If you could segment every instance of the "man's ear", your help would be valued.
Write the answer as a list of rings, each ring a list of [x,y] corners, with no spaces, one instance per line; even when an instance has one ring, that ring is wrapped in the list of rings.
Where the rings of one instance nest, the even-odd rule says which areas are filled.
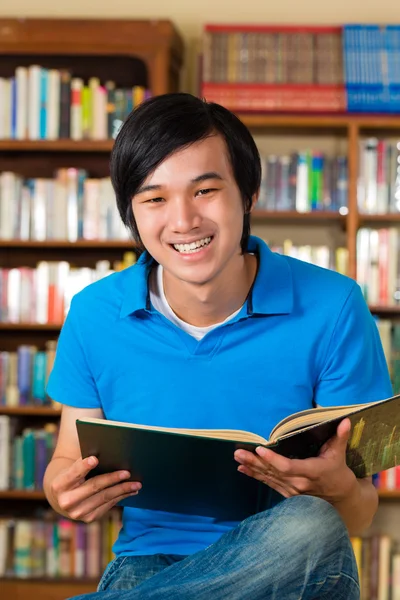
[[[258,191],[252,196],[251,205],[249,212],[252,212],[254,209],[257,203],[259,198],[260,190],[256,190]]]

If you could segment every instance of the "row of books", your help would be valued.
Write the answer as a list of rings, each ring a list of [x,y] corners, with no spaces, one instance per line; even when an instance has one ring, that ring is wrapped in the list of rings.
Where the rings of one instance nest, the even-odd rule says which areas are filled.
[[[343,43],[348,111],[357,112],[400,112],[400,66],[398,58],[400,50],[400,25],[354,24],[344,25],[343,36]]]
[[[360,585],[360,600],[400,600],[400,550],[397,546],[393,538],[385,534],[375,534],[364,537],[353,537],[351,540],[358,568]]]
[[[231,110],[268,112],[275,111],[326,112],[400,112],[400,70],[398,56],[400,49],[400,25],[345,25],[341,27],[293,26],[230,24],[211,24],[205,26],[203,38],[203,60],[201,94],[209,100],[221,103]]]
[[[375,487],[379,490],[383,491],[387,491],[400,490],[400,466],[398,466],[381,472],[377,474],[373,477]]]
[[[66,70],[46,69],[39,65],[32,65],[28,67],[20,66],[16,68],[14,75],[10,78],[0,77],[0,139],[56,140],[62,138],[103,140],[115,138],[122,123],[132,110],[145,99],[151,96],[150,91],[141,86],[134,86],[130,88],[117,88],[114,81],[101,82],[98,77],[92,77],[85,81]]]
[[[391,142],[383,139],[369,138],[360,142],[360,162],[357,186],[357,198],[359,211],[363,213],[374,214],[396,213],[400,212],[400,142]]]
[[[35,268],[25,267],[6,269],[0,269],[0,322],[9,323],[21,323],[62,324],[69,308],[72,297],[89,284],[111,273],[109,261],[98,261],[95,270],[87,267],[81,268],[74,268],[66,261],[40,261]]]
[[[40,577],[57,578],[89,578],[98,579],[110,560],[114,558],[112,547],[121,527],[121,512],[116,509],[111,511],[101,520],[90,523],[74,522],[64,518],[54,519],[54,515],[49,512],[40,518],[32,519],[0,519],[0,577],[36,578]]]
[[[357,280],[361,287],[367,302],[371,305],[391,306],[399,304],[400,300],[400,264],[399,260],[400,238],[398,227],[373,229],[369,228],[360,228],[357,233]]]
[[[65,168],[56,170],[54,178],[24,178],[13,172],[0,172],[0,239],[39,240],[64,240],[72,242],[79,240],[128,240],[129,235],[118,213],[114,191],[109,177],[97,179],[90,178],[86,170],[73,168]]]
[[[394,393],[396,394],[400,393],[400,322],[375,317],[376,322],[380,336],[386,360],[389,370]]]
[[[14,489],[19,490],[43,490],[43,481],[45,470],[54,452],[58,428],[55,423],[48,423],[42,428],[25,428],[20,434],[16,435],[16,422],[9,415],[0,415],[0,459],[1,463],[0,478],[0,490]]]
[[[40,406],[50,406],[57,408],[56,403],[49,399],[46,394],[47,381],[54,363],[57,344],[57,340],[47,340],[45,344],[45,350],[39,350],[37,346],[29,345],[19,345],[15,351],[0,351],[0,406],[14,407],[31,405]]]
[[[262,178],[259,201],[257,206],[262,209],[283,211],[287,210],[303,212],[327,210],[332,211],[338,211],[342,214],[348,214],[348,162],[346,156],[329,157],[315,151],[305,151],[281,156],[273,154],[266,156],[262,156]]]
[[[112,266],[108,260],[97,261],[94,269],[88,267],[76,268],[67,261],[40,261],[35,268],[26,267],[12,268],[0,268],[0,322],[7,323],[15,323],[62,324],[67,313],[73,296],[88,285],[118,270],[124,269],[136,263],[136,255],[131,251],[126,251],[123,255],[122,260],[115,261]]]
[[[269,245],[272,251],[314,264],[323,268],[332,269],[337,271],[345,275],[348,273],[348,252],[347,248],[339,247],[334,250],[326,245],[312,246],[314,245],[295,245],[291,239],[285,239],[282,245],[278,245],[271,241],[265,240]]]
[[[342,33],[340,28],[307,28],[262,26],[254,27],[238,25],[206,25],[203,37],[203,82],[255,83],[276,84],[343,84],[342,51]]]

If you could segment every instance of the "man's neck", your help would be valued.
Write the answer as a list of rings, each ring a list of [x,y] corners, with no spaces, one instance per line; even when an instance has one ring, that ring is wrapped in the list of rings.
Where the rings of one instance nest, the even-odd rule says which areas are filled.
[[[255,256],[246,253],[226,275],[222,275],[214,281],[201,285],[197,285],[179,281],[169,281],[168,273],[164,272],[164,292],[169,305],[178,317],[189,324],[200,327],[205,327],[222,322],[241,307],[245,301],[255,278],[257,269],[257,260]]]

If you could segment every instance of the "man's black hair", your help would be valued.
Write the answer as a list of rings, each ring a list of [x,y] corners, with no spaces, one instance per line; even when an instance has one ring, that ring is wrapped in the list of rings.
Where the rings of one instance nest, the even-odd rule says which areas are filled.
[[[258,149],[247,127],[230,111],[218,104],[205,101],[187,93],[172,93],[153,97],[139,105],[128,117],[118,133],[112,152],[110,165],[112,182],[116,195],[118,209],[123,222],[130,230],[135,241],[142,245],[132,209],[132,198],[144,181],[164,160],[175,152],[214,134],[220,134],[226,142],[233,174],[241,194],[244,208],[243,231],[241,241],[242,252],[246,252],[250,228],[250,210],[253,195],[258,192],[261,180],[261,164]]]

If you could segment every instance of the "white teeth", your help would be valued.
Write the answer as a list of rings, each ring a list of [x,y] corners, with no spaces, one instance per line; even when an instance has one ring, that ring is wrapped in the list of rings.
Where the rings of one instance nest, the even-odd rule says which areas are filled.
[[[179,252],[184,253],[190,253],[197,252],[203,247],[208,245],[211,241],[211,237],[207,237],[193,242],[189,243],[191,244],[174,244],[174,248]]]

